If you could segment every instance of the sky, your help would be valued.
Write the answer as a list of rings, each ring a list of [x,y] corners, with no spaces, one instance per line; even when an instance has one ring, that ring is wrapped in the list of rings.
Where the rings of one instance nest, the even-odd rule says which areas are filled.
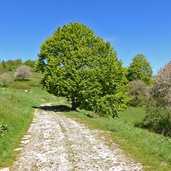
[[[64,24],[68,24],[71,22],[79,22],[86,25],[95,32],[96,35],[102,37],[105,41],[110,41],[117,53],[119,59],[123,61],[124,66],[129,66],[133,57],[140,52],[142,54],[147,58],[151,65],[154,72],[155,73],[162,67],[171,60],[171,0],[0,0],[0,60],[16,59],[20,58],[24,61],[28,59],[34,60],[38,59],[37,55],[40,50],[40,45],[45,41],[48,36],[52,35],[59,25],[61,28]]]

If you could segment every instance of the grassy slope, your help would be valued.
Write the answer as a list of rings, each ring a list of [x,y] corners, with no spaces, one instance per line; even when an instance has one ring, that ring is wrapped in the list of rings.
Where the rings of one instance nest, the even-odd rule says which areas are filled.
[[[108,131],[109,135],[113,138],[114,142],[118,143],[121,147],[127,154],[131,154],[131,157],[135,159],[134,160],[138,162],[139,161],[144,165],[144,169],[152,171],[153,170],[157,171],[158,170],[171,170],[171,139],[150,132],[146,130],[139,129],[134,127],[134,123],[141,120],[144,117],[145,113],[143,109],[141,108],[127,108],[129,109],[125,111],[120,113],[120,117],[113,120],[114,119],[100,118],[96,117],[92,118],[87,116],[88,112],[84,111],[74,112],[70,112],[64,113],[68,116],[71,117],[76,118],[93,128],[103,129]]]
[[[14,89],[10,88],[8,89],[0,88],[0,123],[4,123],[7,124],[7,130],[2,137],[1,135],[0,138],[0,167],[2,167],[7,166],[11,164],[15,158],[14,148],[16,148],[20,142],[21,139],[27,130],[31,122],[32,121],[34,108],[31,106],[39,106],[40,103],[44,103],[47,101],[53,100],[53,96],[49,94],[37,87],[38,88],[34,88],[29,92],[25,92],[25,90],[23,89]]]

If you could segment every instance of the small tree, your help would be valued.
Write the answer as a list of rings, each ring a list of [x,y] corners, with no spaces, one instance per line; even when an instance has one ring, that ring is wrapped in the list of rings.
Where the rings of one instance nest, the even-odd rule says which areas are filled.
[[[122,109],[125,107],[127,96],[126,89],[127,81],[124,68],[122,67],[122,63],[117,58],[116,52],[112,48],[109,42],[105,42],[102,38],[95,36],[94,32],[84,25],[79,23],[72,23],[67,25],[66,25],[61,28],[59,27],[54,34],[50,37],[42,44],[41,49],[39,56],[37,68],[43,73],[42,84],[46,87],[47,91],[57,96],[61,96],[65,97],[72,102],[72,109],[74,110],[78,107],[93,109],[98,112],[104,113],[114,117],[117,113],[117,111]]]
[[[128,69],[128,72],[127,77],[129,81],[140,80],[144,81],[146,84],[150,84],[152,80],[152,70],[150,64],[147,60],[144,55],[140,54],[136,55],[132,60],[132,63],[130,65]]]
[[[12,79],[11,75],[9,74],[11,73],[6,72],[4,73],[0,76],[0,82],[1,82],[3,86],[7,86],[8,84],[8,82],[9,84]]]
[[[165,134],[163,135],[171,136],[171,62],[169,62],[165,67],[161,69],[155,78],[155,83],[151,90],[150,94],[150,98],[148,103],[146,109],[147,114],[141,126],[149,129],[155,132]]]
[[[26,80],[30,79],[31,74],[30,67],[24,65],[20,65],[22,66],[18,67],[14,75],[15,79],[18,80]]]

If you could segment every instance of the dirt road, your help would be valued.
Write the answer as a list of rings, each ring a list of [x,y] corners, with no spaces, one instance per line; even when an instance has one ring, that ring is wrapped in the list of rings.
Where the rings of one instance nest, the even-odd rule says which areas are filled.
[[[110,147],[106,144],[106,140],[107,141],[101,132],[96,130],[91,130],[84,125],[64,116],[62,113],[48,110],[44,110],[36,109],[35,118],[28,131],[28,135],[24,137],[22,142],[23,147],[15,150],[21,150],[17,160],[9,170],[24,171],[74,171],[106,171],[110,170],[123,171],[129,171],[142,170],[142,167],[140,163],[134,163],[130,158],[126,157],[120,148],[115,144],[110,142]]]

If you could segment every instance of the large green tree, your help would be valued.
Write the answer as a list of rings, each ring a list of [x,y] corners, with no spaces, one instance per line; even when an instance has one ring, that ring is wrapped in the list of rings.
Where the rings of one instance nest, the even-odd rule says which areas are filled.
[[[150,84],[152,79],[152,69],[149,62],[147,60],[144,55],[140,54],[137,54],[132,60],[132,61],[129,67],[128,68],[128,73],[127,77],[129,81],[140,80],[144,81],[145,83]]]
[[[110,115],[114,117],[117,113],[117,111],[123,109],[127,100],[126,88],[127,80],[125,74],[125,70],[122,66],[122,64],[117,58],[116,52],[114,51],[109,42],[105,42],[102,38],[95,36],[94,32],[90,29],[84,25],[79,23],[72,23],[58,28],[52,36],[51,36],[42,44],[37,66],[38,69],[42,71],[43,75],[42,82],[43,86],[46,87],[47,91],[57,96],[61,96],[65,97],[72,102],[72,109],[76,109],[77,107],[81,107],[95,110],[99,113],[106,114]]]

